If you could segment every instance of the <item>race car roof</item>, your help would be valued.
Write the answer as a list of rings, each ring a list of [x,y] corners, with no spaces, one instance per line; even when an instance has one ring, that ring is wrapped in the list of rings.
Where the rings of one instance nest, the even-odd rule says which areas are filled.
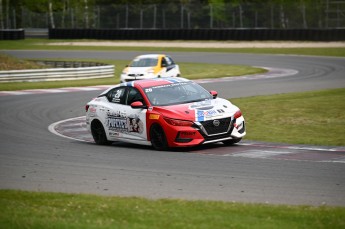
[[[184,78],[178,77],[170,77],[166,78],[160,78],[148,79],[133,81],[121,84],[124,85],[128,86],[132,86],[134,87],[135,85],[143,88],[158,86],[164,85],[177,83],[184,82],[188,82],[189,80]]]
[[[143,54],[145,55],[140,55],[134,58],[135,59],[150,58],[158,58],[160,56],[166,56],[163,54]]]

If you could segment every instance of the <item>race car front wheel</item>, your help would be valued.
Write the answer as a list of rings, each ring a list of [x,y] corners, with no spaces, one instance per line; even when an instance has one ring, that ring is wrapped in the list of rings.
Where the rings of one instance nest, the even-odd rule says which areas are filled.
[[[107,139],[106,134],[104,130],[103,126],[98,120],[94,120],[91,124],[91,132],[94,140],[96,144],[101,145],[107,145],[111,143]]]
[[[150,130],[150,136],[152,145],[154,149],[159,150],[167,150],[168,148],[168,146],[165,133],[161,126],[157,124],[153,124]]]

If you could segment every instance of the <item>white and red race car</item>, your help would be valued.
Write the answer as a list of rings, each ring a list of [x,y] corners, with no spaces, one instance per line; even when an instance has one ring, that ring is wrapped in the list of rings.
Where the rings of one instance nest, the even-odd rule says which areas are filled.
[[[239,108],[226,99],[217,98],[217,92],[213,91],[209,92],[197,83],[183,78],[160,78],[134,81],[120,84],[110,88],[86,104],[86,122],[88,130],[91,132],[94,140],[97,144],[108,144],[114,141],[120,141],[145,145],[151,145],[157,150],[166,150],[172,147],[187,147],[210,143],[221,142],[227,145],[231,145],[240,141],[246,134],[244,118]]]

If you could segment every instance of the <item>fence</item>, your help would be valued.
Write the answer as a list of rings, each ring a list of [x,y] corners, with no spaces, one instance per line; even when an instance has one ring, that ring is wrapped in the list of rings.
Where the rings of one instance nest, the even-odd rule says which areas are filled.
[[[0,40],[15,40],[24,39],[25,37],[24,30],[22,29],[9,29],[1,30],[0,28]]]
[[[84,67],[79,67],[57,68],[42,69],[24,70],[20,70],[0,71],[0,82],[23,82],[46,81],[69,80],[82,79],[89,79],[98,78],[113,77],[114,75],[115,65],[102,65],[104,66]]]
[[[54,39],[93,39],[116,40],[241,40],[245,41],[260,40],[282,40],[305,41],[345,41],[345,29],[299,29],[272,30],[270,29],[169,29],[171,30],[163,29],[115,29],[111,30],[101,29],[49,29],[49,38]]]
[[[114,4],[100,5],[90,4],[94,1],[82,1],[73,4],[68,1],[62,1],[53,5],[51,13],[38,13],[24,7],[17,9],[8,9],[1,17],[0,29],[17,28],[69,28],[104,29],[127,29],[131,28],[140,29],[229,29],[243,28],[250,29],[256,28],[277,29],[318,29],[345,28],[345,0],[291,1],[260,1],[249,3],[246,1],[229,1],[229,3],[214,3],[210,4],[195,0],[193,1],[183,1],[188,3],[181,3],[182,1],[171,1],[165,4]],[[89,2],[89,5],[85,5],[85,2]]]

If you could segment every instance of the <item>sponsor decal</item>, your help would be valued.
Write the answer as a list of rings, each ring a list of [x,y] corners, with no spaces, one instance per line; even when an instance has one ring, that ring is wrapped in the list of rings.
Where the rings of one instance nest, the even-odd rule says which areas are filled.
[[[223,109],[214,109],[214,105],[211,100],[205,100],[207,101],[203,101],[194,103],[191,105],[189,107],[190,110],[195,110],[195,117],[196,121],[204,121],[208,120],[213,119],[218,116],[224,116],[226,113],[227,112]]]
[[[120,112],[114,112],[112,113],[108,112],[107,114],[106,123],[105,123],[108,130],[114,133],[114,132],[118,132],[122,133],[127,132],[142,133],[143,131],[143,123],[139,118],[137,115],[131,115],[127,117],[125,114],[121,114]]]
[[[112,101],[112,102],[116,103],[120,103],[121,100],[120,99],[123,93],[124,93],[124,89],[120,89],[118,90],[117,90],[115,95],[113,96]]]
[[[168,81],[168,80],[166,81],[171,82],[171,84],[167,84],[151,87],[151,89],[155,90],[153,89],[163,88],[172,87],[176,87],[181,85],[185,85],[189,83],[185,82],[180,82],[177,80],[172,80]],[[159,77],[158,79],[160,79]],[[145,90],[147,90],[146,88]]]
[[[220,116],[221,114],[216,110],[205,110],[207,111],[201,110],[197,110],[196,113],[196,120],[199,121],[204,121],[208,119],[210,119],[216,116]]]
[[[109,136],[114,137],[119,137],[120,135],[120,133],[116,132],[109,132]]]
[[[195,136],[196,133],[191,131],[181,131],[180,133],[180,137],[183,138],[189,138]]]
[[[213,108],[214,106],[212,104],[211,100],[204,100],[206,101],[197,102],[193,103],[189,108],[189,109],[204,110],[209,110]]]
[[[129,124],[129,132],[131,132],[142,133],[143,131],[143,124],[141,120],[137,117],[130,117],[132,118],[128,118]]]
[[[159,114],[150,114],[149,117],[149,119],[154,120],[158,120],[160,116]]]

